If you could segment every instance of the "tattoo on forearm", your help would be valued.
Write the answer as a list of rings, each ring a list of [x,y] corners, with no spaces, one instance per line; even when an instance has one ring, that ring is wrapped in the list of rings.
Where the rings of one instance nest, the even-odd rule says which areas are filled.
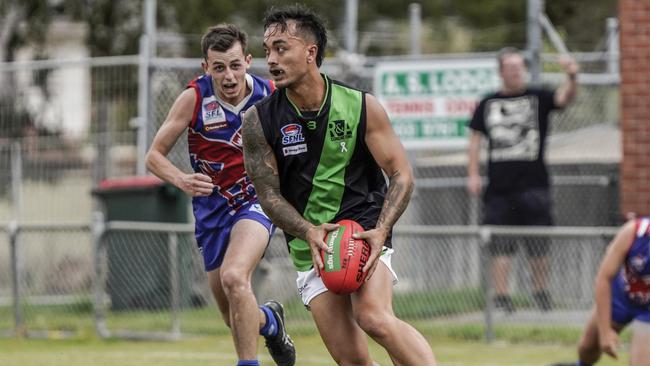
[[[293,206],[281,195],[279,177],[276,160],[272,150],[266,141],[256,108],[252,108],[245,114],[242,129],[244,152],[244,160],[246,171],[253,182],[261,205],[265,213],[270,217],[274,224],[289,234],[304,239],[307,231],[312,225],[299,214]]]
[[[275,225],[280,228],[285,232],[301,239],[305,239],[307,231],[312,225],[299,214],[294,207],[289,204],[286,200],[274,190],[268,189],[260,193],[258,190],[258,198],[264,210],[269,216]]]
[[[389,178],[389,186],[378,221],[376,226],[381,227],[392,228],[395,223],[402,214],[408,205],[413,189],[413,185],[412,181],[402,181],[399,171]]]

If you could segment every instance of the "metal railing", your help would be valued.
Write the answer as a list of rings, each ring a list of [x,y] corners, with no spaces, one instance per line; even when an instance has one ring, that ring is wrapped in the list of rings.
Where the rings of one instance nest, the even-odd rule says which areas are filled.
[[[198,271],[204,281],[203,268],[192,243],[193,224],[105,221],[98,213],[92,223],[58,224],[23,224],[15,222],[0,225],[0,231],[7,235],[10,291],[1,287],[6,281],[0,269],[0,307],[11,308],[12,329],[7,329],[9,322],[0,323],[0,331],[6,335],[33,337],[46,336],[54,332],[58,334],[74,334],[75,324],[38,323],[39,313],[47,314],[54,307],[65,307],[66,316],[90,322],[99,336],[138,339],[179,339],[183,334],[197,333],[195,325],[182,323],[189,314],[206,310],[216,318],[217,312],[206,282],[202,283],[204,300],[198,305],[188,301],[188,289],[196,284],[190,273]],[[395,289],[395,308],[398,315],[406,320],[435,324],[470,323],[481,328],[486,341],[491,342],[496,338],[495,329],[502,327],[515,327],[523,324],[534,327],[561,326],[568,316],[577,325],[591,305],[593,278],[606,244],[616,234],[617,227],[538,227],[397,225],[393,236],[397,252],[392,261],[401,282]],[[494,306],[494,293],[489,274],[489,256],[486,249],[494,236],[507,237],[545,237],[554,242],[551,257],[552,267],[562,275],[549,285],[551,292],[557,294],[558,306],[548,313],[538,311],[524,299],[530,291],[522,269],[514,272],[513,294],[522,299],[520,313],[505,317]],[[261,275],[256,276],[255,294],[260,297],[273,295],[288,305],[287,323],[311,324],[309,315],[298,304],[294,272],[286,252],[282,234],[278,233],[274,237],[260,266]],[[45,258],[54,258],[59,249],[39,238],[63,235],[56,243],[59,247],[81,234],[86,239],[67,247],[69,257],[75,254],[91,262],[91,283],[69,291],[36,288],[40,285],[29,279],[43,278],[39,271],[55,276],[45,265],[47,260],[26,262],[28,253],[46,252]],[[163,271],[155,278],[141,278],[140,268],[162,267]],[[138,301],[118,303],[119,291],[125,291]],[[88,298],[92,305],[92,312],[84,312],[78,303]],[[127,319],[148,318],[151,324],[141,327]],[[566,293],[572,288],[583,289],[584,294]],[[58,280],[69,281],[76,276],[71,274]],[[159,281],[158,285],[146,285],[149,280]],[[135,248],[146,248],[145,252],[137,252]],[[130,279],[123,283],[119,282],[120,277]],[[161,253],[168,261],[159,261]]]

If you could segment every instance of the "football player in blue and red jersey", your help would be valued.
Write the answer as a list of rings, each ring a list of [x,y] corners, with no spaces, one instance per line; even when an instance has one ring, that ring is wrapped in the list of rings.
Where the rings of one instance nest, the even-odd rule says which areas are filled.
[[[271,222],[258,203],[256,192],[244,168],[241,132],[241,117],[248,108],[274,91],[274,82],[246,73],[253,57],[246,52],[247,36],[232,24],[222,24],[209,29],[202,39],[203,63],[204,74],[194,79],[175,101],[153,141],[146,160],[148,169],[162,179],[178,187],[192,197],[196,240],[203,257],[209,283],[225,323],[230,327],[239,361],[237,366],[258,366],[257,349],[258,335],[263,335],[272,357],[279,366],[291,366],[295,365],[295,348],[285,329],[282,305],[275,301],[269,301],[259,307],[253,293],[250,281],[253,271],[262,258],[274,229]],[[188,135],[189,154],[193,173],[182,172],[166,156],[185,130]]]
[[[555,366],[592,366],[598,361],[603,352],[616,359],[620,346],[618,334],[630,323],[633,330],[629,355],[630,366],[649,365],[650,359],[650,218],[646,217],[639,219],[631,219],[623,226],[610,244],[600,266],[595,282],[595,308],[586,326],[578,347],[579,363],[557,364]]]

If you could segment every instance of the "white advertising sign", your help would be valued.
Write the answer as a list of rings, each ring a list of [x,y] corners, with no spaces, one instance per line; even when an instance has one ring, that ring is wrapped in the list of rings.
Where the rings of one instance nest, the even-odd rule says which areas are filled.
[[[378,63],[375,69],[374,93],[389,115],[394,129],[407,148],[431,148],[435,149],[458,148],[466,145],[467,139],[466,127],[476,106],[482,97],[497,90],[499,86],[497,63],[494,58],[484,59],[434,60],[425,60]]]

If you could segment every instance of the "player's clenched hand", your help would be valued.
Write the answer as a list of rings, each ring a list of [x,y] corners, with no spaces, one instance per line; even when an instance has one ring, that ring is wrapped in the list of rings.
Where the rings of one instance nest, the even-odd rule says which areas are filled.
[[[320,225],[311,227],[306,233],[305,239],[309,245],[311,251],[313,264],[317,275],[320,276],[320,272],[324,267],[320,252],[322,250],[328,253],[333,252],[327,246],[324,240],[326,235],[330,232],[338,229],[340,225],[336,224],[325,223]]]
[[[362,270],[367,273],[365,281],[368,281],[375,271],[377,265],[386,239],[388,235],[388,230],[381,228],[377,228],[367,231],[353,234],[354,239],[363,239],[370,245],[370,255],[366,264]]]
[[[199,173],[195,173],[191,174],[185,174],[180,177],[178,186],[186,193],[191,196],[207,196],[211,194],[214,188],[212,180],[209,176]]]
[[[617,350],[620,346],[619,339],[617,333],[611,328],[599,337],[600,341],[600,347],[602,351],[607,354],[616,359],[617,359]]]

